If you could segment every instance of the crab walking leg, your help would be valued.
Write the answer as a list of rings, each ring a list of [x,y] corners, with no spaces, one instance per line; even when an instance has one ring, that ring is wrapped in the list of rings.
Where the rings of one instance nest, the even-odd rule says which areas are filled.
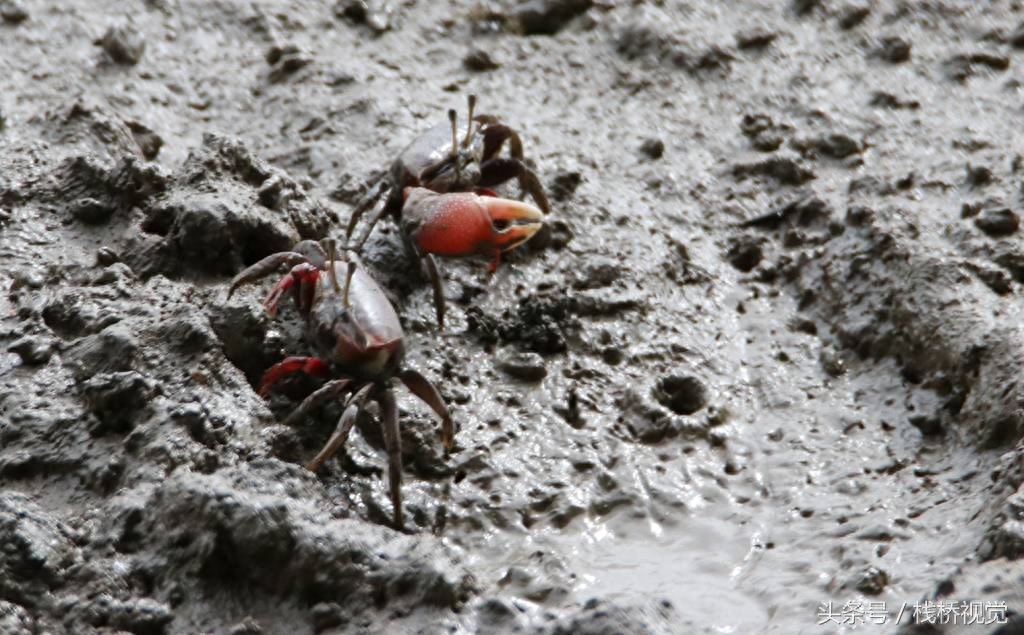
[[[350,432],[364,406],[368,394],[373,388],[375,384],[367,384],[350,398],[344,411],[339,420],[336,429],[323,448],[305,467],[309,470],[315,472],[327,460],[334,456],[345,443]]]
[[[328,382],[306,397],[288,416],[282,423],[289,426],[294,425],[305,418],[315,410],[327,402],[340,396],[351,383],[350,379],[336,379]]]
[[[478,185],[482,187],[496,186],[513,178],[517,179],[521,189],[529,194],[544,214],[548,214],[550,210],[550,204],[537,175],[517,158],[496,158],[484,162],[481,166],[481,175]]]
[[[436,316],[439,330],[444,330],[444,319],[446,311],[446,303],[444,292],[443,280],[440,274],[436,261],[432,255],[428,253],[424,253],[421,258],[426,270],[427,276],[432,286],[435,306]]]
[[[450,451],[454,444],[454,424],[442,397],[437,389],[429,380],[416,370],[408,369],[399,372],[399,378],[409,391],[430,407],[442,419],[442,440],[446,451]]]
[[[378,204],[365,227],[364,231],[351,248],[358,252],[363,246],[369,237],[377,223],[386,215],[395,213],[394,209],[393,197],[389,195],[386,199]],[[350,239],[347,236],[346,241]]]
[[[482,155],[482,160],[486,161],[495,157],[499,154],[506,140],[509,142],[509,154],[512,158],[520,159],[524,157],[522,142],[518,134],[508,126],[497,122],[496,118],[492,116],[481,116],[476,119],[485,126],[481,131],[484,141]]]
[[[346,243],[349,241],[361,217],[367,209],[374,205],[387,189],[388,185],[387,174],[378,180],[368,191],[358,203],[351,213],[348,225],[346,231]]]
[[[291,267],[308,262],[307,256],[293,251],[276,253],[264,258],[243,270],[233,279],[229,288],[228,299],[242,285],[258,280],[274,272],[281,266],[286,264]]]
[[[402,463],[398,408],[393,394],[388,388],[383,387],[377,393],[376,400],[381,408],[384,437],[389,463],[389,488],[394,510],[394,526],[400,529],[403,525],[402,502],[401,497]]]
[[[322,377],[329,374],[330,368],[327,362],[317,357],[293,356],[285,359],[269,368],[262,377],[258,391],[261,396],[265,396],[275,384],[287,376],[301,371],[311,375]]]

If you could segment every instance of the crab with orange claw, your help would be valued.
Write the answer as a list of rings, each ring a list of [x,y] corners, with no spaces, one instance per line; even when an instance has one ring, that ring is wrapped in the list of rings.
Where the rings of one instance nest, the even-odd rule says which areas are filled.
[[[476,98],[470,94],[468,124],[460,142],[456,112],[448,110],[449,122],[430,129],[403,150],[386,174],[353,209],[346,234],[349,241],[363,214],[387,192],[386,198],[377,206],[360,238],[352,246],[360,249],[381,217],[391,215],[400,226],[407,248],[421,263],[433,287],[438,324],[443,328],[445,308],[442,282],[434,256],[488,255],[492,258],[490,272],[495,271],[501,254],[525,242],[541,228],[544,216],[549,210],[549,203],[537,175],[525,164],[521,139],[517,133],[494,116],[474,114]],[[529,193],[536,205],[500,198],[491,188],[516,178],[522,190]],[[507,142],[510,156],[500,156]]]
[[[402,502],[400,489],[402,466],[398,407],[391,389],[393,378],[398,379],[442,419],[441,436],[446,452],[454,445],[454,424],[442,397],[432,383],[417,371],[403,367],[404,353],[403,333],[397,314],[380,286],[359,263],[354,255],[346,254],[336,260],[333,241],[327,241],[327,252],[315,241],[302,241],[291,251],[272,254],[239,273],[232,281],[228,297],[240,286],[263,278],[286,266],[291,269],[272,289],[264,302],[267,312],[275,316],[281,298],[291,290],[301,315],[305,316],[310,337],[320,351],[317,357],[289,357],[267,369],[260,383],[259,392],[265,396],[276,383],[292,373],[301,372],[328,380],[301,403],[283,422],[292,425],[333,399],[344,399],[344,409],[335,430],[323,448],[305,467],[314,472],[344,445],[353,426],[368,402],[375,401],[380,407],[385,445],[389,462],[389,485],[396,529],[403,526]]]

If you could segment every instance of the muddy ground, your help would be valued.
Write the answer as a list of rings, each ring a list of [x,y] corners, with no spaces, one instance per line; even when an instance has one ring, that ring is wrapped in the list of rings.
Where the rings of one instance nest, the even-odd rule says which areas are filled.
[[[179,1],[61,3],[0,1],[0,633],[839,633],[852,627],[820,623],[822,602],[886,602],[887,620],[856,631],[918,633],[1022,633],[1017,626],[912,626],[899,607],[925,600],[1006,602],[1010,619],[1024,608],[1024,382],[1023,112],[1024,10],[1017,1],[653,3],[536,0],[526,3]],[[308,352],[294,309],[270,320],[259,307],[262,287],[227,297],[227,282],[241,267],[302,238],[340,234],[353,204],[400,149],[471,94],[517,129],[554,203],[547,232],[489,278],[484,261],[444,261],[450,325],[437,333],[429,291],[389,222],[380,224],[364,255],[403,317],[411,365],[438,383],[459,425],[456,450],[443,454],[432,414],[401,390],[407,520],[403,533],[390,529],[383,442],[372,416],[362,419],[343,456],[313,476],[302,468],[334,427],[336,406],[293,428],[277,423],[316,383],[296,380],[265,401],[252,388],[264,369],[284,356]]]

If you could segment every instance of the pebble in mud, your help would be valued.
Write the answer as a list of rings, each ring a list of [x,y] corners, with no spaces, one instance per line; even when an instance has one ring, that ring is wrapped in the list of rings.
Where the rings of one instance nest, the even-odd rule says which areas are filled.
[[[793,146],[803,154],[812,156],[820,154],[835,159],[843,159],[861,151],[861,144],[848,135],[841,133],[829,133],[793,141]]]
[[[267,78],[271,82],[280,82],[312,62],[312,55],[302,47],[292,44],[275,44],[268,49],[265,58],[271,68]]]
[[[750,29],[738,32],[735,36],[736,44],[738,49],[743,50],[762,49],[772,44],[778,37],[778,32],[760,27],[755,27]]]
[[[372,30],[376,34],[381,34],[391,29],[394,21],[394,11],[390,3],[385,0],[339,0],[334,7],[334,14],[354,24],[364,25]]]
[[[602,256],[592,256],[576,271],[573,287],[578,290],[595,289],[609,286],[621,278],[623,271],[620,261],[613,258]]]
[[[587,11],[593,4],[592,0],[530,0],[520,4],[516,11],[516,17],[523,33],[527,35],[553,35],[565,27],[569,21]]]
[[[994,175],[991,169],[986,166],[980,165],[973,165],[969,163],[965,166],[966,177],[967,183],[973,187],[978,187],[989,184],[993,181]]]
[[[517,379],[530,382],[537,382],[543,379],[547,374],[547,370],[543,357],[536,353],[511,351],[500,355],[497,364],[498,368],[510,376]]]
[[[475,48],[466,54],[463,60],[463,66],[468,70],[476,72],[484,72],[500,68],[501,64],[494,59],[489,52],[483,49]]]
[[[897,64],[905,62],[909,60],[911,55],[911,44],[902,38],[895,36],[892,36],[881,39],[874,51],[874,55],[880,59],[893,64]]]
[[[144,158],[151,161],[157,157],[161,148],[164,144],[164,140],[155,132],[143,124],[136,121],[128,121],[126,124],[134,137],[142,153]]]
[[[1008,69],[1010,65],[1010,58],[1002,54],[985,51],[958,54],[951,57],[945,61],[944,66],[947,77],[953,81],[962,82],[983,70],[999,72]]]
[[[889,584],[889,576],[887,572],[877,567],[870,566],[858,574],[853,581],[853,586],[859,591],[868,595],[878,595],[882,593]]]
[[[126,65],[135,65],[140,61],[145,50],[146,40],[133,24],[114,25],[110,26],[103,36],[94,43],[101,47],[111,61],[117,64]]]
[[[822,5],[822,0],[792,0],[792,8],[795,13],[802,16],[810,13],[815,9]]]
[[[581,173],[577,171],[565,171],[556,175],[552,181],[549,192],[552,199],[559,202],[568,200],[572,197],[576,190],[583,183],[583,177]]]
[[[745,114],[740,123],[741,132],[747,137],[754,148],[762,152],[771,152],[779,148],[784,141],[785,127],[776,124],[771,117],[765,114]]]
[[[842,30],[850,30],[860,25],[869,15],[871,11],[871,7],[868,3],[857,2],[845,6],[840,9],[838,19],[838,24]]]
[[[120,261],[120,255],[113,249],[107,246],[103,246],[98,249],[97,250],[95,258],[97,266],[105,267],[111,265]]]
[[[792,157],[782,156],[774,156],[764,160],[751,163],[735,163],[732,169],[733,176],[740,180],[753,176],[762,176],[771,177],[783,185],[798,186],[816,178],[815,173],[801,164],[798,160]]]
[[[334,602],[322,602],[314,605],[311,609],[314,629],[318,632],[342,625],[345,620],[345,614],[341,605]]]
[[[28,19],[29,15],[22,5],[16,0],[0,0],[0,17],[5,23],[13,25],[19,24]]]
[[[1003,207],[1004,208],[987,209],[977,216],[974,221],[976,226],[991,237],[1003,237],[1011,235],[1016,232],[1019,227],[1020,221],[1019,216],[1010,209]]]
[[[661,139],[653,138],[649,138],[642,142],[640,146],[640,152],[650,159],[659,159],[664,155],[665,145]]]

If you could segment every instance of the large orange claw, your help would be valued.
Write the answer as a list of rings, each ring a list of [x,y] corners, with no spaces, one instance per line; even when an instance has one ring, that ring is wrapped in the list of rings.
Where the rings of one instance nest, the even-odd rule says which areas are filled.
[[[405,189],[405,204],[402,211],[402,221],[411,239],[425,252],[442,256],[488,255],[493,257],[491,271],[497,267],[501,252],[510,250],[526,242],[541,228],[544,215],[538,208],[523,202],[466,192],[440,194],[424,188],[409,187]]]

